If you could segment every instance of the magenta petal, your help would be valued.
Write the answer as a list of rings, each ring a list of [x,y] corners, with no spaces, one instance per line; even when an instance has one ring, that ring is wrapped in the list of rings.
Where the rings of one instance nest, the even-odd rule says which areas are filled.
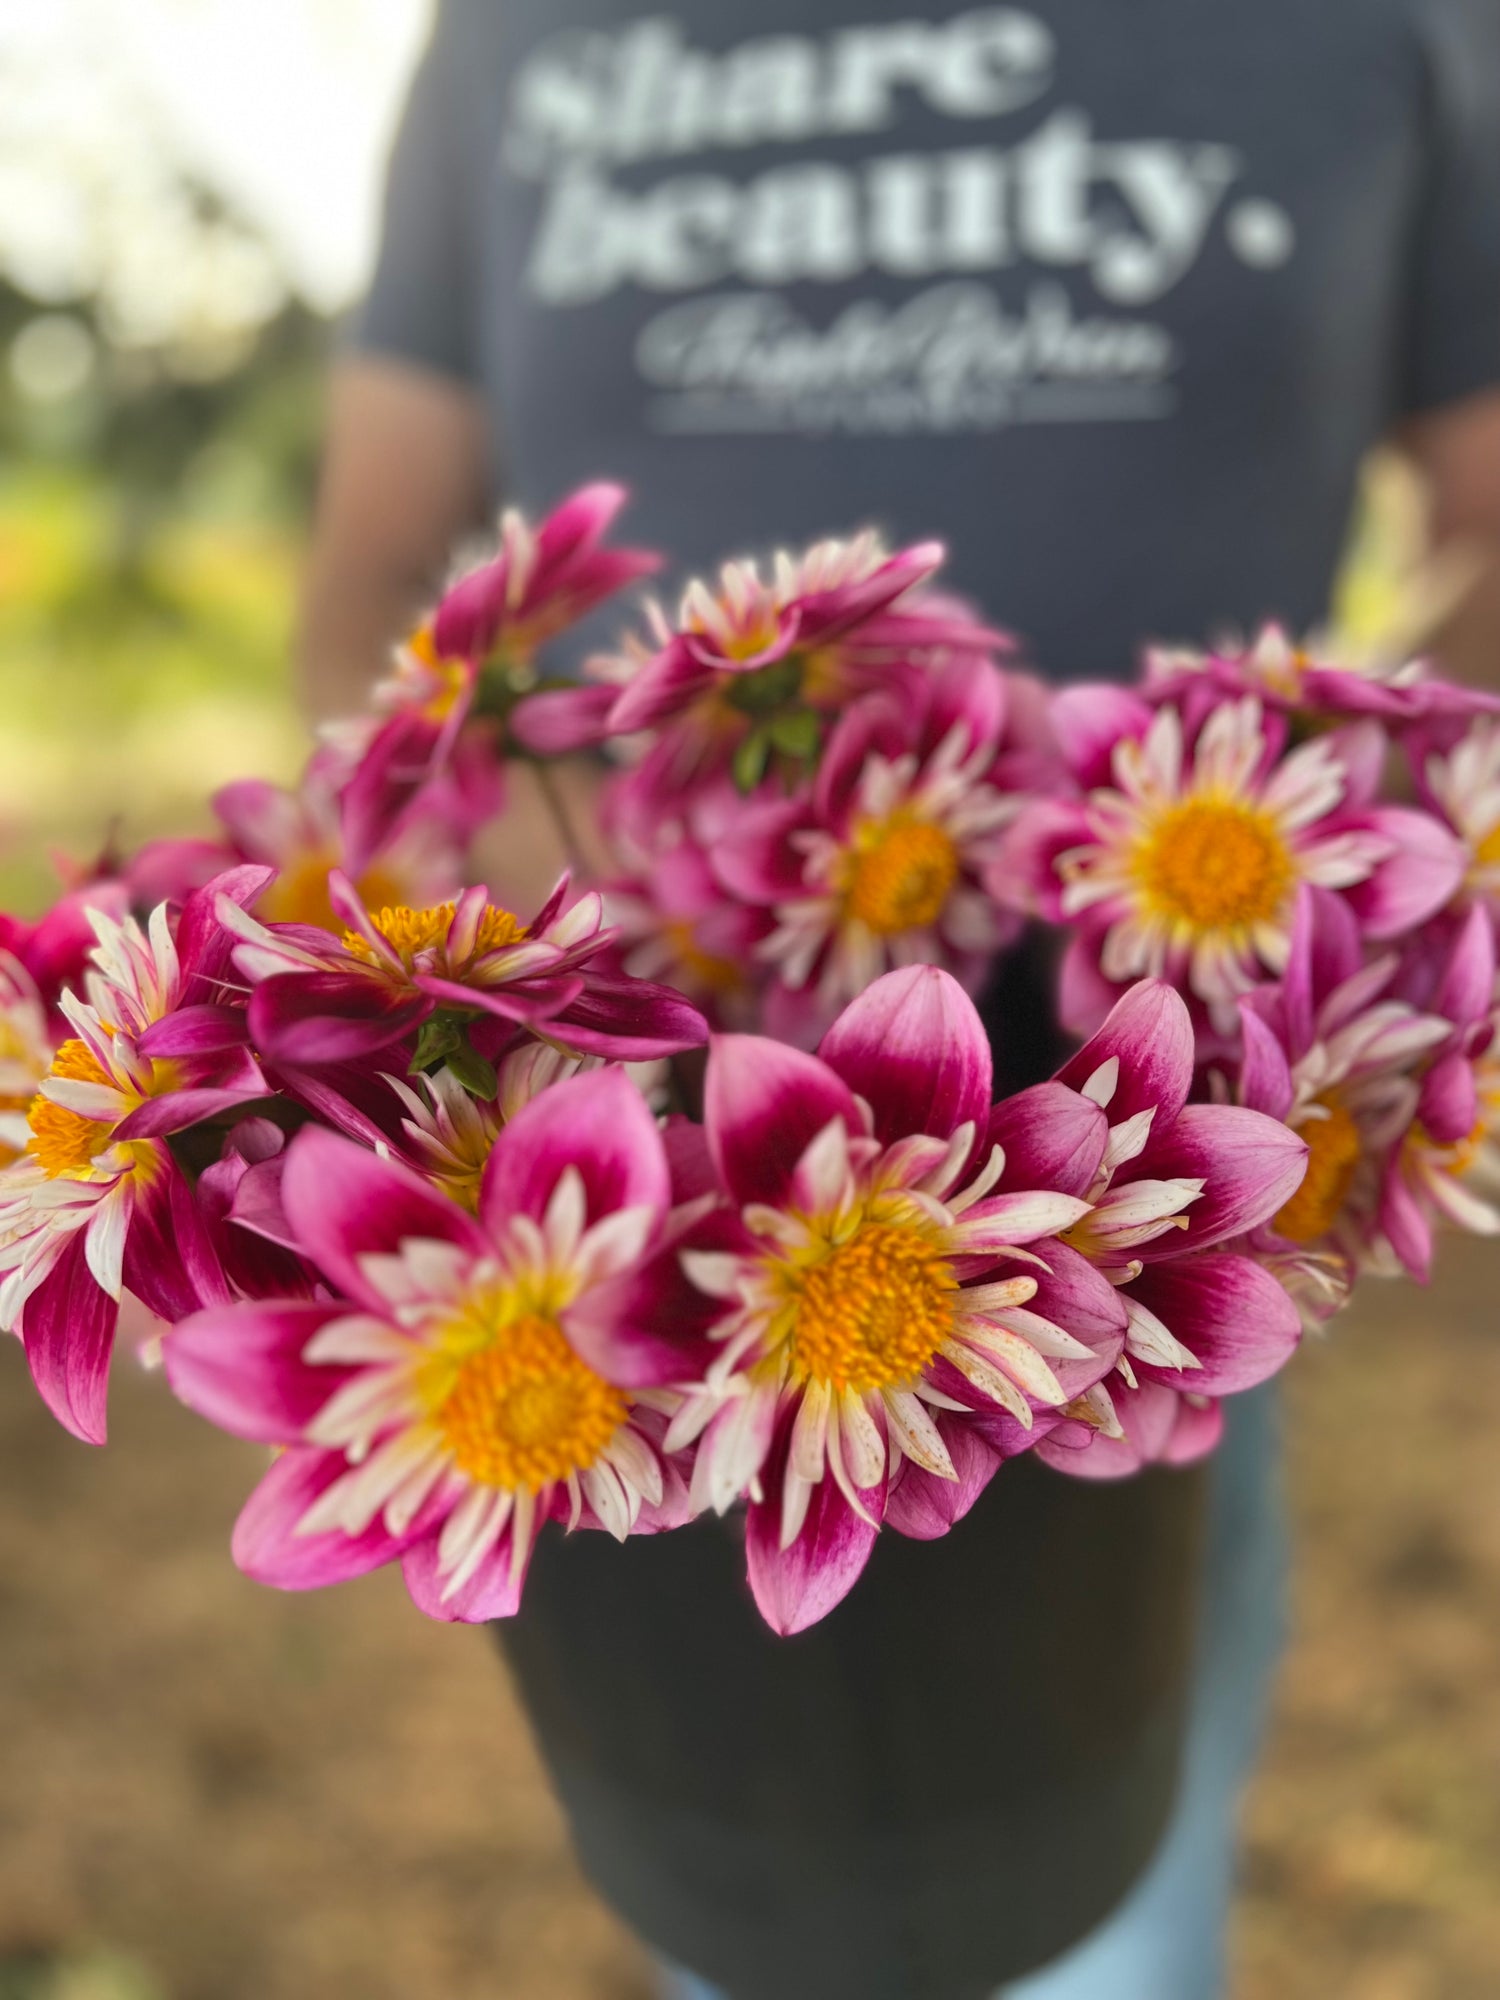
[[[594,1371],[620,1387],[636,1389],[700,1381],[720,1349],[707,1337],[709,1327],[724,1314],[723,1302],[705,1297],[685,1281],[675,1244],[639,1266],[584,1292],[562,1316],[562,1328],[571,1346]]]
[[[1377,1223],[1406,1272],[1417,1282],[1425,1285],[1430,1279],[1434,1243],[1432,1225],[1403,1176],[1399,1148],[1388,1161],[1382,1179]]]
[[[1376,867],[1370,878],[1343,891],[1369,939],[1392,939],[1422,923],[1446,905],[1462,883],[1466,866],[1465,851],[1447,828],[1429,814],[1412,808],[1385,807],[1351,816],[1351,825],[1376,831],[1392,843],[1392,855]]]
[[[854,702],[843,713],[834,726],[820,758],[812,800],[815,820],[836,825],[853,808],[858,781],[875,754],[892,761],[913,747],[911,715],[892,695],[877,695]],[[795,802],[781,811],[794,810]],[[796,893],[793,886],[783,893]]]
[[[1240,1100],[1248,1108],[1259,1111],[1279,1121],[1284,1120],[1293,1100],[1294,1088],[1286,1053],[1280,1040],[1251,1007],[1242,1004],[1240,1011],[1243,1042],[1243,1053],[1239,1089]]]
[[[1477,902],[1470,910],[1456,938],[1432,1003],[1432,1010],[1462,1027],[1486,1018],[1493,1004],[1496,969],[1496,951],[1494,925],[1487,909]]]
[[[1314,1020],[1320,1004],[1339,986],[1358,972],[1365,958],[1359,922],[1343,897],[1329,890],[1305,884],[1298,891],[1287,967],[1283,982],[1283,996],[1293,1060],[1304,1055],[1314,1039]]]
[[[443,1595],[445,1581],[438,1568],[439,1531],[436,1527],[406,1551],[402,1557],[403,1580],[415,1605],[429,1617],[447,1622],[480,1623],[513,1615],[519,1609],[525,1578],[535,1543],[534,1539],[518,1565],[514,1560],[513,1532],[509,1527],[464,1586],[445,1599]]]
[[[547,1036],[580,1053],[601,1055],[621,1062],[650,1061],[702,1046],[709,1038],[709,1026],[700,1012],[671,987],[637,979],[611,979],[591,973],[578,997],[568,1002],[547,1024]]]
[[[759,1611],[772,1629],[783,1637],[806,1629],[826,1616],[848,1593],[867,1564],[878,1531],[854,1513],[830,1473],[813,1490],[802,1530],[787,1551],[780,1550],[781,1491],[779,1479],[768,1487],[769,1499],[749,1505],[746,1521],[747,1576]]]
[[[1054,1240],[1037,1246],[1048,1270],[1019,1267],[1037,1278],[1038,1288],[1030,1309],[1067,1331],[1093,1351],[1093,1358],[1056,1358],[1050,1364],[1069,1399],[1083,1394],[1114,1367],[1124,1349],[1128,1319],[1118,1291],[1088,1259],[1062,1242]]]
[[[548,691],[527,697],[511,712],[510,730],[518,742],[537,755],[553,756],[597,745],[610,735],[608,717],[620,691],[612,684],[596,684]]]
[[[684,640],[678,637],[641,668],[632,681],[620,692],[607,718],[610,735],[627,734],[650,728],[687,705],[698,694],[713,686],[716,677],[712,668],[703,664]]]
[[[1056,866],[1059,856],[1091,838],[1090,823],[1080,804],[1069,800],[1042,796],[1024,807],[1003,836],[997,857],[984,872],[985,887],[1001,906],[1060,922],[1062,881]],[[1100,1008],[1100,1020],[1108,1007]]]
[[[119,1304],[100,1288],[86,1265],[84,1229],[75,1231],[52,1267],[27,1300],[22,1317],[21,1333],[30,1372],[41,1398],[60,1423],[81,1441],[103,1445],[107,1436],[106,1409],[108,1377]]]
[[[1196,1055],[1191,1017],[1181,995],[1163,981],[1147,980],[1134,985],[1116,1002],[1102,1028],[1058,1071],[1058,1079],[1079,1091],[1109,1059],[1119,1059],[1118,1086],[1106,1106],[1110,1123],[1117,1124],[1149,1108],[1156,1107],[1155,1130],[1160,1131],[1174,1119],[1188,1100]]]
[[[788,1194],[796,1165],[811,1140],[834,1118],[842,1118],[851,1135],[864,1129],[851,1093],[834,1071],[816,1057],[766,1039],[743,1035],[720,1035],[711,1040],[704,1090],[705,1122],[711,1150],[726,1188],[737,1202],[780,1203]]]
[[[395,991],[376,978],[330,971],[271,975],[254,989],[249,1006],[249,1030],[255,1045],[271,1059],[297,1065],[317,1065],[352,1060],[376,1052],[403,1038],[434,1010],[428,995]]]
[[[402,711],[383,724],[361,757],[340,798],[341,873],[345,881],[362,876],[375,857],[388,845],[397,827],[438,770],[445,743],[451,743],[466,711],[472,689],[466,689],[449,717],[441,721],[420,711]]]
[[[282,1181],[283,1199],[302,1251],[313,1261],[338,1292],[380,1313],[386,1310],[385,1299],[364,1279],[359,1260],[367,1253],[395,1253],[405,1239],[432,1239],[452,1243],[478,1256],[485,1250],[484,1238],[470,1216],[406,1168],[326,1131],[308,1126],[291,1141]]]
[[[228,972],[231,953],[237,941],[223,926],[214,910],[219,894],[240,907],[249,907],[272,881],[275,871],[265,866],[245,865],[222,872],[186,899],[175,935],[184,999],[196,1004],[219,998],[215,986]]]
[[[876,1135],[885,1145],[918,1132],[946,1139],[967,1122],[981,1128],[990,1109],[993,1065],[987,1039],[973,1003],[951,975],[935,966],[919,965],[884,974],[848,1006],[828,1030],[819,1047],[819,1058],[873,1107]]]
[[[1174,1334],[1202,1364],[1200,1369],[1178,1373],[1135,1363],[1139,1376],[1197,1394],[1215,1396],[1247,1390],[1278,1372],[1299,1345],[1302,1325],[1294,1303],[1270,1272],[1251,1258],[1237,1254],[1212,1252],[1148,1266],[1128,1290]]]
[[[1186,1209],[1187,1229],[1171,1232],[1141,1247],[1149,1261],[1207,1247],[1247,1231],[1274,1216],[1302,1183],[1308,1154],[1306,1143],[1286,1126],[1253,1110],[1233,1106],[1191,1105],[1165,1131],[1155,1132],[1141,1156],[1130,1166],[1129,1179],[1200,1177],[1206,1182],[1203,1194]]]
[[[223,1053],[243,1046],[249,1038],[245,1009],[210,1003],[181,1007],[153,1023],[139,1039],[138,1045],[142,1053],[154,1059],[181,1057],[191,1058]]]
[[[491,1151],[482,1182],[479,1212],[486,1229],[500,1230],[509,1216],[519,1212],[540,1221],[565,1168],[575,1168],[585,1187],[589,1222],[598,1222],[621,1208],[641,1206],[664,1212],[671,1200],[670,1177],[660,1135],[643,1097],[622,1069],[609,1068],[555,1083],[530,1102],[503,1128]]]
[[[1058,972],[1056,1005],[1059,1023],[1072,1035],[1084,1039],[1101,1028],[1121,994],[1121,988],[1104,977],[1099,961],[1104,931],[1084,931],[1071,939],[1064,952]]]
[[[266,1301],[220,1307],[195,1314],[172,1331],[163,1342],[164,1367],[169,1384],[180,1401],[231,1435],[271,1444],[284,1444],[298,1439],[328,1399],[354,1371],[308,1364],[302,1358],[308,1342],[322,1326],[348,1312],[343,1302]]]
[[[235,1524],[231,1546],[232,1557],[242,1572],[257,1582],[285,1590],[314,1589],[360,1576],[398,1557],[412,1538],[391,1536],[380,1517],[359,1537],[337,1531],[301,1536],[295,1530],[319,1495],[350,1469],[341,1454],[310,1447],[295,1447],[282,1453],[254,1490]]]
[[[420,973],[414,982],[429,1001],[463,1010],[481,1010],[503,1020],[535,1028],[551,1023],[555,1016],[584,993],[584,980],[577,975],[553,976],[542,974],[511,984],[489,988]]]
[[[1185,1395],[1179,1398],[1174,1424],[1162,1450],[1161,1463],[1172,1466],[1181,1466],[1196,1462],[1212,1453],[1220,1444],[1224,1428],[1224,1406],[1218,1399],[1200,1403]]]
[[[297,1252],[298,1246],[292,1224],[286,1216],[282,1190],[286,1162],[284,1154],[251,1163],[242,1175],[235,1189],[229,1211],[229,1219],[278,1247]]]
[[[235,1089],[198,1088],[181,1090],[145,1100],[115,1128],[115,1138],[122,1141],[165,1136],[181,1131],[247,1103],[247,1092]],[[267,1087],[253,1095],[270,1096]]]
[[[1417,1117],[1429,1137],[1438,1145],[1452,1145],[1466,1139],[1480,1122],[1480,1103],[1473,1065],[1464,1055],[1453,1054],[1435,1063],[1422,1082]]]
[[[703,1128],[679,1112],[668,1116],[662,1130],[662,1139],[670,1170],[673,1204],[689,1203],[706,1194],[719,1192],[711,1154]]]
[[[753,905],[771,905],[803,894],[806,856],[792,843],[791,836],[809,824],[807,806],[801,798],[752,804],[731,820],[714,844],[709,857],[714,877],[736,900]]]
[[[1005,1168],[998,1186],[1004,1191],[1040,1187],[1079,1197],[1085,1196],[1101,1163],[1108,1137],[1108,1120],[1102,1108],[1061,1082],[1049,1081],[1028,1088],[994,1106],[988,1122],[986,1149],[1000,1144],[1005,1154]]]
[[[1139,740],[1148,732],[1154,711],[1134,691],[1111,684],[1077,684],[1057,692],[1050,705],[1049,720],[1073,776],[1084,789],[1090,790],[1111,784],[1114,749],[1122,739]]]
[[[163,1172],[139,1189],[124,1252],[124,1284],[150,1311],[173,1324],[201,1308],[228,1302],[229,1286],[195,1192],[171,1156],[162,1149]]]
[[[1053,1469],[1073,1477],[1096,1481],[1113,1480],[1134,1476],[1145,1464],[1159,1462],[1167,1451],[1177,1420],[1180,1399],[1176,1391],[1150,1382],[1133,1391],[1117,1381],[1110,1384],[1110,1393],[1125,1436],[1119,1440],[1096,1433],[1082,1450],[1049,1439],[1039,1447],[1038,1456]]]
[[[927,1540],[939,1539],[967,1514],[1002,1464],[1001,1453],[985,1440],[974,1427],[955,1413],[936,1413],[936,1420],[958,1477],[949,1481],[926,1472],[909,1460],[905,1460],[887,1502],[883,1524],[909,1538]]]

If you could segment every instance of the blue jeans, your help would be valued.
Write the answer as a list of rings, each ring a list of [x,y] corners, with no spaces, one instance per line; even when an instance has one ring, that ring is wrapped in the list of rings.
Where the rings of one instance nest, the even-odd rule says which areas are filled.
[[[995,2000],[1220,2000],[1225,1985],[1224,1934],[1233,1886],[1238,1799],[1258,1749],[1274,1669],[1283,1643],[1287,1539],[1280,1484],[1278,1409],[1274,1388],[1265,1388],[1233,1399],[1228,1432],[1214,1469],[1197,1671],[1180,1793],[1172,1822],[1153,1862],[1116,1911],[1089,1936],[1044,1969],[1004,1988]],[[688,1973],[663,1969],[662,2000],[727,2000],[727,1995]]]

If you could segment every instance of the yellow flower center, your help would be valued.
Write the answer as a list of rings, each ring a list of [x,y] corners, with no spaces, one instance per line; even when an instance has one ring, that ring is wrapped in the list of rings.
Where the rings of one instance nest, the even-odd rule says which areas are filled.
[[[373,926],[410,972],[418,955],[446,942],[457,908],[450,902],[418,910],[403,905],[383,907],[370,913]],[[494,905],[487,905],[480,919],[470,959],[525,939],[528,928],[512,913]],[[377,955],[371,945],[357,931],[345,930],[343,942],[348,951],[373,963]]]
[[[309,853],[279,873],[256,903],[256,914],[263,922],[301,924],[336,932],[343,926],[333,909],[328,892],[328,873],[337,863],[337,856],[326,853]],[[361,876],[356,885],[359,895],[370,909],[385,904],[400,893],[400,885],[393,876],[376,867]]]
[[[1274,1218],[1273,1228],[1293,1241],[1307,1244],[1325,1235],[1335,1224],[1344,1206],[1363,1149],[1356,1121],[1338,1097],[1328,1093],[1315,1101],[1327,1115],[1308,1119],[1297,1130],[1309,1147],[1307,1170],[1300,1186]]]
[[[1475,860],[1480,868],[1490,868],[1500,865],[1500,822],[1498,822],[1475,846]]]
[[[745,983],[743,973],[732,961],[704,950],[697,940],[695,928],[690,920],[681,919],[669,922],[666,927],[666,935],[676,966],[699,986],[712,993],[727,994],[739,991]]]
[[[918,819],[896,818],[868,823],[857,831],[845,889],[846,911],[880,936],[931,926],[940,915],[959,872],[959,851],[950,836],[938,826]]]
[[[110,1123],[88,1118],[39,1094],[32,1099],[27,1117],[32,1136],[27,1149],[38,1161],[49,1178],[86,1173],[96,1156],[110,1143],[113,1127]],[[89,1048],[79,1039],[68,1039],[58,1049],[48,1075],[106,1085],[112,1080]]]
[[[32,1103],[35,1083],[46,1071],[46,1055],[31,1038],[0,1011],[0,1077],[8,1071],[11,1088],[0,1088],[0,1117],[28,1111]],[[17,1149],[0,1138],[0,1168],[10,1164],[19,1156]],[[13,1087],[18,1083],[24,1086],[18,1090]]]
[[[461,658],[441,659],[438,655],[431,625],[424,623],[409,634],[406,644],[410,653],[438,679],[438,685],[419,710],[427,719],[440,722],[449,716],[461,695],[467,691],[470,679],[469,669]]]
[[[1224,798],[1192,798],[1165,810],[1139,844],[1134,858],[1137,881],[1158,916],[1193,933],[1240,930],[1277,919],[1296,880],[1293,860],[1274,817],[1261,809]]]
[[[792,1311],[792,1364],[797,1378],[826,1381],[836,1389],[861,1393],[912,1382],[951,1333],[957,1280],[929,1230],[919,1223],[864,1221],[849,1241],[833,1246],[819,1261],[783,1272]]]
[[[498,1488],[536,1492],[593,1464],[628,1415],[625,1395],[586,1366],[571,1349],[554,1320],[534,1312],[498,1324],[481,1304],[447,1331],[450,1343],[470,1346],[477,1330],[487,1342],[442,1372],[444,1392],[433,1417],[457,1467],[474,1482]]]

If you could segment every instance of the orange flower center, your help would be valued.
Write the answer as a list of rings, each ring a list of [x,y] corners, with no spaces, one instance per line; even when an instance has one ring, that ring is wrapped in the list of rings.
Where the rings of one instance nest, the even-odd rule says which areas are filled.
[[[49,1178],[85,1174],[98,1154],[110,1143],[113,1127],[110,1123],[86,1117],[39,1094],[31,1100],[27,1121],[32,1134],[27,1149],[38,1161]],[[58,1048],[49,1076],[105,1084],[112,1081],[91,1050],[79,1039],[68,1039]]]
[[[1308,1118],[1297,1130],[1310,1149],[1304,1180],[1277,1215],[1272,1225],[1279,1233],[1298,1243],[1310,1243],[1322,1237],[1334,1226],[1344,1206],[1363,1151],[1358,1126],[1347,1108],[1334,1094],[1326,1094],[1315,1101],[1325,1115]]]
[[[1191,798],[1164,811],[1139,844],[1134,858],[1136,878],[1153,913],[1173,925],[1196,934],[1242,930],[1279,918],[1296,877],[1292,857],[1274,817],[1261,809],[1224,798]]]
[[[791,1335],[794,1375],[862,1393],[914,1381],[948,1337],[953,1327],[953,1297],[958,1283],[930,1229],[919,1223],[864,1221],[846,1243],[828,1246],[817,1262],[782,1270],[792,1316]]]
[[[554,1320],[534,1312],[496,1325],[493,1313],[481,1302],[446,1332],[446,1342],[472,1348],[453,1370],[443,1369],[443,1394],[433,1417],[458,1469],[477,1484],[534,1492],[592,1466],[629,1413],[626,1396],[576,1357]],[[476,1332],[485,1343],[472,1349]]]
[[[745,984],[742,972],[732,961],[706,951],[699,945],[694,927],[690,920],[682,919],[667,923],[666,934],[677,967],[701,987],[712,993],[725,994],[736,992]]]
[[[256,915],[267,923],[300,923],[334,932],[341,930],[341,921],[334,912],[328,893],[328,873],[337,863],[337,857],[324,851],[305,855],[280,872],[256,903]],[[400,883],[388,873],[375,866],[360,877],[355,887],[368,908],[378,907],[400,894]]]
[[[917,819],[896,818],[867,824],[856,832],[845,891],[847,913],[881,936],[928,927],[940,916],[959,872],[959,851],[950,836],[935,824]]]
[[[383,907],[370,913],[373,927],[395,952],[409,973],[419,955],[446,943],[457,907],[450,902],[418,910],[403,905]],[[526,938],[528,928],[512,913],[494,905],[487,905],[479,921],[470,960]],[[360,933],[346,929],[343,940],[346,950],[373,963],[377,953]]]

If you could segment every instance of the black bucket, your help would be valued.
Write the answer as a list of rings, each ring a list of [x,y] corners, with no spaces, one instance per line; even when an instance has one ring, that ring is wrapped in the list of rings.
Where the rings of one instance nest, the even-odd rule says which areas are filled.
[[[853,1594],[814,1630],[783,1641],[762,1625],[744,1582],[742,1536],[733,1520],[619,1545],[599,1533],[543,1537],[521,1612],[501,1633],[585,1867],[600,1892],[655,1949],[748,2000],[974,2000],[1058,1955],[1107,1915],[1146,1866],[1171,1813],[1188,1706],[1206,1470],[1158,1471],[1108,1486],[1068,1480],[1025,1458],[1004,1467],[969,1517],[941,1542],[917,1544],[885,1532]]]
[[[940,1542],[916,1543],[885,1531],[853,1593],[811,1632],[780,1640],[763,1625],[746,1587],[741,1524],[709,1518],[665,1537],[543,1536],[518,1616],[500,1631],[585,1868],[601,1893],[656,1950],[746,2000],[978,2000],[1067,1950],[1112,1910],[1147,1866],[1171,1815],[1188,1714],[1209,1474],[1206,1465],[1099,1485],[1068,1479],[1025,1457],[1004,1466],[968,1517]],[[1009,1093],[1051,1073],[1067,1051],[1052,1018],[1057,939],[1036,928],[997,964],[980,1006],[995,1050],[997,1091]]]

